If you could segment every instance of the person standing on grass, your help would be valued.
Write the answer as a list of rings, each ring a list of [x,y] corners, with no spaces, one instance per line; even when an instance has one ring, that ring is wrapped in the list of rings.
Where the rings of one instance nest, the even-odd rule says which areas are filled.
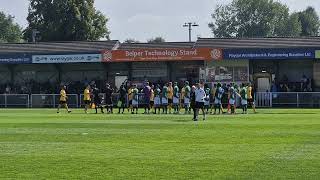
[[[104,113],[102,102],[102,98],[100,94],[100,90],[97,88],[95,84],[94,83],[92,90],[93,98],[93,102],[95,105],[95,111],[96,115],[98,112],[98,108],[102,109],[101,110],[101,113]]]
[[[204,100],[205,100],[204,104],[204,108],[206,112],[207,115],[209,113],[210,105],[210,91],[211,91],[208,84],[206,84],[204,88],[204,90],[206,94],[206,96]]]
[[[154,102],[155,96],[154,89],[155,91],[154,87],[155,88],[153,84],[151,87],[150,93],[151,91],[150,100],[150,105],[149,106],[151,110],[154,108]]]
[[[169,114],[171,114],[171,110],[173,106],[173,100],[174,92],[172,91],[174,91],[172,82],[169,82],[168,87],[168,100]]]
[[[185,114],[192,113],[189,111],[190,105],[190,99],[191,93],[191,89],[189,85],[189,82],[187,81],[185,82],[184,91],[184,102]]]
[[[157,114],[157,110],[158,108],[158,112],[160,115],[161,103],[161,91],[160,86],[158,83],[154,91],[155,98],[154,99],[154,113]]]
[[[113,90],[108,82],[106,85],[105,100],[106,105],[107,113],[112,114],[113,112],[113,105],[112,98]]]
[[[132,94],[133,90],[133,86],[131,84],[130,87],[128,90],[128,102],[129,100],[128,107],[128,112],[131,112],[132,114],[133,110],[132,106],[133,92]]]
[[[237,93],[237,89],[236,87],[232,85],[230,88],[229,92],[229,96],[230,112],[232,114],[236,114],[236,98],[237,96],[241,97],[240,94]]]
[[[84,95],[83,93],[84,97],[85,112],[87,115],[88,108],[90,108],[91,100],[90,85],[87,85],[84,91]]]
[[[215,107],[215,96],[217,88],[217,84],[214,84],[210,92],[210,101],[211,107],[210,114],[213,114],[213,110]]]
[[[195,99],[196,105],[195,103],[196,109],[196,111],[194,121],[197,121],[198,119],[200,109],[201,109],[203,116],[203,120],[206,120],[206,113],[204,107],[204,106],[206,95],[204,88],[204,87],[203,83],[198,83],[196,88],[195,91]]]
[[[119,99],[120,105],[118,108],[119,108],[118,114],[120,114],[122,108],[122,114],[124,114],[125,106],[126,102],[127,92],[125,87],[123,83],[120,87],[119,92],[118,90],[119,95]]]
[[[166,84],[163,86],[162,93],[162,98],[161,98],[163,114],[168,114],[168,84]]]
[[[252,107],[254,113],[256,113],[256,110],[254,98],[254,89],[251,83],[250,83],[247,90],[248,104],[249,105]]]
[[[178,83],[176,82],[174,83],[173,94],[173,100],[174,114],[179,114],[179,106],[180,102],[179,91]]]
[[[65,107],[68,113],[71,113],[71,109],[70,111],[67,104],[67,99],[68,99],[66,91],[66,86],[62,86],[60,92],[60,98],[59,100],[60,102],[58,106],[57,113],[60,113],[60,109],[61,107]]]
[[[150,104],[151,92],[151,88],[149,84],[149,82],[145,82],[145,83],[144,87],[142,91],[144,95],[144,103],[145,103],[144,108],[145,112],[144,110],[144,114],[150,114]]]
[[[195,96],[196,87],[194,86],[191,87],[190,98],[190,108],[192,109],[193,113],[193,119],[195,122],[196,117],[197,119],[196,108],[196,94]]]
[[[218,109],[219,110],[219,114],[223,113],[222,100],[223,95],[224,93],[224,89],[222,88],[220,83],[218,83],[217,86],[215,96],[215,107],[214,114],[216,114],[216,110]]]
[[[132,109],[133,107],[132,114],[136,113],[134,114],[138,114],[139,102],[139,91],[137,87],[137,85],[134,85],[132,92],[133,99],[132,100]]]
[[[243,85],[242,83],[240,93],[241,98],[241,102],[243,113],[241,114],[247,114],[247,107],[248,103],[247,98],[248,100],[247,95],[248,95],[247,90],[247,88],[244,83]]]

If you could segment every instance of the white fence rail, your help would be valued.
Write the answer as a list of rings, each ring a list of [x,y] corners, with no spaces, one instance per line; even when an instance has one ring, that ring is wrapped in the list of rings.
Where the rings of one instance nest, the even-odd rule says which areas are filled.
[[[320,92],[266,92],[262,93],[256,93],[255,98],[256,106],[259,107],[269,108],[273,107],[296,108],[320,108]],[[59,104],[59,94],[30,94],[32,95],[24,94],[0,94],[0,107],[3,108],[56,108]],[[73,94],[68,94],[68,105],[73,108],[83,107],[83,95]],[[118,99],[119,95],[115,93],[112,98],[115,106]],[[139,101],[142,106],[144,102],[143,94],[140,94]]]
[[[33,94],[31,95],[30,96],[30,106],[28,107],[35,108],[56,108],[59,104],[60,100],[59,102],[60,95],[58,94]],[[74,108],[80,107],[79,106],[79,102],[78,95],[76,94],[69,94],[68,97],[68,106]]]
[[[0,107],[9,108],[25,107],[29,107],[29,101],[30,99],[28,94],[1,94],[0,97]]]
[[[264,93],[256,93],[256,103],[257,107],[278,107],[297,108],[319,108],[320,106],[320,92],[266,92]]]

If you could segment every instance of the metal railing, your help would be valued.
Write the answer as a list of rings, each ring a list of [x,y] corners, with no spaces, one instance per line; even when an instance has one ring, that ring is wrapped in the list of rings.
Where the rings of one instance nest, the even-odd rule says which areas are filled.
[[[259,92],[255,94],[255,102],[257,107],[262,107],[269,108],[273,107],[294,108],[320,108],[320,92]],[[58,94],[30,94],[32,95],[24,94],[0,94],[0,107],[3,108],[55,108],[59,105],[59,101],[60,95]],[[72,108],[76,108],[83,107],[83,95],[73,94],[68,94],[68,105]],[[116,106],[119,98],[119,94],[115,93],[112,97],[113,104]],[[142,107],[144,104],[144,94],[139,94],[139,103]],[[238,98],[237,102],[238,106],[240,101]],[[127,99],[127,106],[128,104],[128,97]]]
[[[262,93],[256,93],[256,97],[255,98],[257,107],[276,107],[297,108],[319,108],[320,106],[320,92],[266,92]]]
[[[60,101],[60,95],[58,94],[34,94],[30,95],[30,103],[29,107],[32,108],[55,108],[59,105]],[[78,95],[76,94],[69,94],[68,97],[68,106],[72,108],[78,108],[79,106]]]
[[[0,107],[5,108],[14,108],[29,107],[30,101],[30,95],[26,94],[0,94]]]

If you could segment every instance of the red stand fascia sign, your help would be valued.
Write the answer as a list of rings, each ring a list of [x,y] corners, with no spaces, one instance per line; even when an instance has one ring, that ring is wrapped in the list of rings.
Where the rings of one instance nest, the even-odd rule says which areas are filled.
[[[106,50],[102,51],[102,62],[132,62],[165,61],[197,61],[197,60],[201,61],[222,60],[223,56],[223,49],[205,48],[164,48],[162,49],[143,49],[121,50]]]

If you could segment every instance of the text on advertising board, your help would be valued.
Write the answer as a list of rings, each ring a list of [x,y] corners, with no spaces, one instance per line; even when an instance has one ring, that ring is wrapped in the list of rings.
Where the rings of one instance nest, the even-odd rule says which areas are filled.
[[[0,64],[26,64],[31,63],[31,56],[27,55],[0,55]]]
[[[107,50],[102,52],[103,62],[125,62],[136,61],[134,62],[143,61],[186,61],[191,60],[189,61],[196,60],[218,60],[222,59],[222,50],[218,49],[204,48],[189,49],[185,48],[177,48],[175,49],[147,49],[125,50],[115,50],[111,51]]]
[[[224,55],[223,54],[224,59],[258,59],[256,60],[263,59],[314,59],[315,57],[315,49],[309,48],[311,49],[304,49],[298,48],[300,49],[225,49],[223,53]]]
[[[40,64],[45,63],[88,63],[97,62],[101,62],[101,54],[75,54],[73,55],[38,55],[32,56],[32,63],[36,63]]]

